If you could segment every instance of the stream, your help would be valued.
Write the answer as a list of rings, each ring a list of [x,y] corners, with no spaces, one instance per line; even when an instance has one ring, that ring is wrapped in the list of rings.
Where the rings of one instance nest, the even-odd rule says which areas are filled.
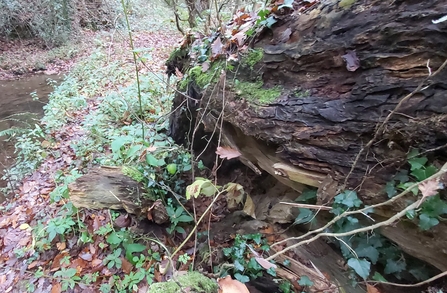
[[[36,75],[17,80],[5,81],[0,81],[0,131],[14,127],[23,127],[27,126],[24,122],[32,123],[43,116],[43,106],[48,100],[48,94],[53,91],[53,87],[48,84],[47,80],[52,79],[57,81],[61,79],[61,76],[53,75]],[[14,163],[14,142],[7,141],[7,137],[0,137],[0,178],[4,175],[6,170]],[[6,187],[8,183],[7,181],[0,179],[0,188]],[[0,191],[0,202],[4,201],[7,196]],[[31,93],[35,92],[40,100],[33,100]]]

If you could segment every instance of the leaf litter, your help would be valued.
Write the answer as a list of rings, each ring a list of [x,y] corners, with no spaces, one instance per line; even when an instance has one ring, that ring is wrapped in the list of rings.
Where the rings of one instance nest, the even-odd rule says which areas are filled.
[[[91,98],[85,108],[69,113],[71,119],[66,125],[51,134],[51,140],[58,142],[52,144],[45,140],[42,146],[46,148],[49,154],[37,170],[23,180],[15,191],[13,200],[2,203],[0,209],[0,292],[9,292],[26,291],[29,286],[35,287],[35,292],[62,292],[62,287],[56,279],[35,276],[36,269],[42,270],[45,275],[63,268],[76,270],[76,275],[99,272],[106,281],[112,276],[121,272],[128,273],[136,269],[133,265],[123,258],[123,265],[121,269],[111,270],[104,266],[103,261],[109,251],[104,237],[93,232],[113,222],[107,210],[94,211],[83,209],[78,212],[79,219],[86,224],[88,232],[92,239],[92,243],[82,245],[79,236],[70,233],[66,234],[63,240],[56,236],[50,243],[43,244],[45,251],[36,254],[36,240],[33,235],[38,235],[47,230],[49,221],[64,212],[61,207],[67,200],[57,203],[50,200],[50,194],[57,186],[55,179],[60,174],[68,174],[73,167],[80,164],[82,160],[78,158],[71,143],[85,139],[86,135],[81,124],[85,116],[95,112],[98,107],[98,101]],[[136,35],[134,41],[137,47],[156,48],[151,54],[151,59],[145,63],[154,71],[164,71],[164,63],[177,39],[177,34],[167,32],[163,34],[144,32]],[[117,44],[118,48],[111,46],[109,52],[111,57],[122,59],[121,46],[125,47],[128,53],[127,43],[124,39],[121,44]],[[129,227],[130,218],[123,216],[115,220],[116,226]],[[44,223],[44,228],[40,231],[32,231],[31,227],[38,228],[38,222]],[[76,287],[74,292],[88,292]],[[146,152],[154,151],[155,147],[149,147]],[[30,262],[24,262],[23,259],[35,259]]]

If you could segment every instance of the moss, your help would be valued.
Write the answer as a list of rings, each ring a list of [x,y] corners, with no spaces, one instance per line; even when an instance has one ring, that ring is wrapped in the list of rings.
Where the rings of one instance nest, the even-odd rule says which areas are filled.
[[[176,280],[182,287],[184,289],[189,287],[189,292],[211,293],[215,293],[218,291],[218,287],[217,283],[213,280],[208,278],[201,274],[197,272],[188,272],[187,274],[177,277]],[[152,284],[150,287],[148,292],[153,293],[176,293],[181,291],[177,283],[171,280],[171,281]]]
[[[128,166],[123,166],[122,169],[122,173],[127,176],[138,182],[142,182],[145,178],[143,174],[134,167]]]
[[[309,97],[310,95],[310,90],[296,90],[294,94],[295,98],[300,98]]]
[[[166,60],[166,64],[169,64],[175,61],[177,61],[186,58],[187,54],[188,56],[188,52],[187,48],[176,48],[170,55],[167,61]]]
[[[280,88],[276,87],[268,89],[263,88],[263,83],[260,81],[251,83],[249,82],[240,82],[236,83],[235,87],[236,89],[236,93],[249,101],[254,102],[261,104],[268,104],[272,102],[280,96],[281,92]]]
[[[185,90],[190,81],[195,81],[198,86],[203,89],[208,85],[217,82],[220,75],[220,70],[222,67],[222,61],[218,61],[213,63],[209,69],[205,72],[202,71],[202,65],[195,66],[188,71],[188,75],[183,78],[179,83],[179,87],[181,90]]]
[[[357,0],[342,0],[339,2],[339,6],[340,8],[344,8],[346,9],[352,6],[356,1]]]
[[[252,70],[254,66],[254,65],[261,61],[263,59],[263,55],[264,53],[262,49],[253,49],[248,52],[248,53],[242,60],[242,64],[249,66]]]

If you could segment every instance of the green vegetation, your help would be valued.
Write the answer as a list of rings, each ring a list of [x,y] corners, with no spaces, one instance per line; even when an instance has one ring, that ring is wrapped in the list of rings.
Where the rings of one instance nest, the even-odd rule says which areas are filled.
[[[241,82],[235,81],[235,87],[237,95],[250,101],[261,105],[265,105],[271,103],[280,96],[281,92],[280,88],[276,87],[268,89],[263,88],[263,84],[262,81],[250,82]]]
[[[343,255],[347,261],[347,265],[359,276],[365,280],[371,277],[377,281],[385,281],[384,276],[391,276],[401,279],[406,273],[410,273],[417,280],[429,279],[430,269],[419,261],[407,255],[386,238],[377,233],[371,233],[367,231],[347,236],[337,237],[337,242]],[[413,196],[407,196],[406,201],[410,203],[416,202],[419,191],[417,183],[425,180],[440,170],[433,165],[429,164],[427,157],[419,156],[418,150],[413,150],[408,154],[409,171],[404,169],[400,170],[393,180],[386,185],[386,193],[390,199],[399,193],[414,186],[411,190]],[[372,208],[365,207],[355,191],[347,190],[335,196],[331,213],[340,218],[331,225],[330,231],[334,233],[343,233],[367,227],[364,220],[368,213],[374,212]],[[438,193],[434,191],[431,196],[427,197],[417,209],[411,209],[406,212],[406,221],[411,221],[417,224],[421,230],[426,231],[439,224],[447,214],[447,202],[439,197]],[[300,212],[294,224],[315,222],[315,211],[308,209],[300,208]],[[316,190],[307,190],[296,200],[301,202],[312,203],[316,200]],[[342,216],[345,212],[361,209],[365,209],[361,214]],[[436,186],[431,188],[436,191]]]
[[[226,257],[230,259],[233,265],[231,271],[235,278],[241,282],[245,283],[252,279],[262,276],[265,270],[258,262],[254,256],[247,260],[246,255],[250,254],[251,251],[260,250],[262,256],[262,252],[268,252],[270,248],[265,239],[264,239],[260,233],[256,234],[236,235],[233,245],[228,248],[224,248],[223,252]],[[266,271],[272,276],[276,276],[275,269],[272,267]]]
[[[181,286],[181,288],[188,288],[192,292],[215,293],[218,291],[218,286],[216,282],[212,280],[197,272],[188,272],[187,274],[178,276],[173,280],[167,282],[151,284],[150,288],[150,292],[157,293],[175,293],[179,292],[180,288],[179,283]]]
[[[243,57],[241,63],[248,66],[253,70],[254,65],[261,61],[263,58],[264,53],[262,49],[250,49],[246,55],[244,56]]]
[[[342,8],[346,9],[352,6],[356,1],[357,0],[341,0],[338,5],[339,5],[340,8]]]

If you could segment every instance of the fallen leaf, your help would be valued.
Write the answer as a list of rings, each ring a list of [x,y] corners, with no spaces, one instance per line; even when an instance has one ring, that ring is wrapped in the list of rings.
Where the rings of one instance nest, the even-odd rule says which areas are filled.
[[[241,203],[243,199],[245,192],[243,188],[240,184],[234,183],[229,183],[225,185],[225,189],[227,192],[226,196],[228,209],[233,209],[237,207],[239,203]]]
[[[219,37],[212,43],[211,47],[212,53],[212,57],[215,58],[220,55],[222,54],[223,46],[223,45]]]
[[[121,214],[114,222],[115,225],[120,228],[125,228],[130,226],[131,224],[131,219],[129,215],[130,214]]]
[[[62,291],[61,284],[59,283],[55,283],[52,285],[51,292],[52,293],[60,293]]]
[[[23,230],[27,230],[26,229],[30,228],[29,224],[25,223],[23,225],[22,223],[19,227],[19,229]]]
[[[253,201],[251,197],[247,194],[246,200],[244,205],[243,212],[244,212],[248,215],[255,219],[256,219],[255,208],[254,202]]]
[[[93,257],[92,254],[88,253],[82,253],[78,255],[80,256],[79,257],[84,260],[86,261],[90,261],[88,262],[92,261]]]
[[[237,150],[235,150],[230,147],[218,147],[216,151],[216,154],[222,159],[228,159],[228,160],[239,157],[242,154]]]
[[[122,269],[125,274],[130,274],[131,270],[132,272],[133,266],[126,258],[121,258],[122,262]]]
[[[102,260],[100,259],[94,259],[91,263],[92,267],[95,267],[101,264],[102,264]]]
[[[56,246],[59,251],[61,251],[65,249],[66,249],[66,243],[64,242],[59,242],[55,244],[57,245]]]
[[[175,69],[175,73],[178,78],[181,79],[183,78],[183,75],[180,70],[176,67]]]
[[[255,259],[263,268],[267,270],[271,268],[276,268],[278,267],[274,264],[268,261],[261,257],[255,257]]]
[[[375,287],[369,284],[365,285],[367,286],[367,293],[380,293],[380,291]]]
[[[225,278],[219,278],[217,281],[219,285],[219,293],[250,293],[248,289],[245,284],[242,283],[237,280],[233,280],[230,276],[226,276]]]
[[[436,195],[438,193],[438,189],[440,189],[443,187],[442,186],[436,179],[432,179],[421,183],[418,187],[422,194],[422,201],[426,200],[425,199],[425,198]]]

